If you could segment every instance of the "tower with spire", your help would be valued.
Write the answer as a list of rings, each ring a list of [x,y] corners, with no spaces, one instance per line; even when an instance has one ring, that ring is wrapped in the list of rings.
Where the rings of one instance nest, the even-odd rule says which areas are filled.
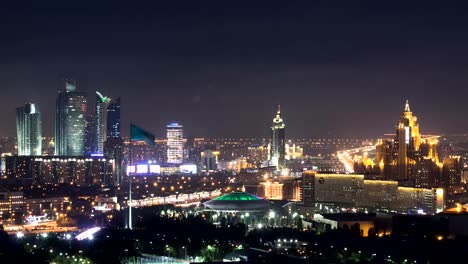
[[[271,128],[271,141],[270,156],[271,158],[270,163],[275,166],[279,169],[282,169],[284,165],[285,155],[285,124],[281,116],[281,111],[280,106],[278,103],[276,115],[273,119],[273,124]]]
[[[418,151],[420,147],[421,141],[421,137],[419,131],[419,125],[417,122],[417,117],[412,114],[410,107],[409,102],[410,101],[406,100],[404,110],[396,129],[395,145],[397,152],[397,178],[400,179],[405,180],[409,178],[409,166],[412,161],[417,159]]]

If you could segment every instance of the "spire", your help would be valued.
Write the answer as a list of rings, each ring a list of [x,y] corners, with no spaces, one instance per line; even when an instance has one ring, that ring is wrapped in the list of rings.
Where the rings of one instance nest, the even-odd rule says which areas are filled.
[[[407,99],[405,105],[405,110],[403,111],[407,112],[411,112],[409,104],[409,102]]]
[[[277,107],[277,114],[280,114],[281,113],[280,108],[280,104],[278,104]]]

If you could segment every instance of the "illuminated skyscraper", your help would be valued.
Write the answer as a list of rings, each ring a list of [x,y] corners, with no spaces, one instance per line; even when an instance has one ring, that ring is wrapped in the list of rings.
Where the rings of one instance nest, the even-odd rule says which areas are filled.
[[[104,143],[107,138],[107,121],[108,113],[107,109],[111,99],[102,95],[99,91],[96,91],[96,138],[97,144],[95,152],[99,154],[104,154]]]
[[[121,114],[120,110],[121,106],[121,101],[120,97],[110,102],[107,108],[107,138],[120,138],[121,136],[121,131],[120,127],[121,123]]]
[[[179,164],[183,162],[183,149],[184,145],[183,138],[183,126],[178,124],[179,123],[172,123],[167,125],[167,163]]]
[[[442,165],[439,161],[437,146],[438,144],[437,136],[434,136],[422,138],[419,129],[419,125],[417,122],[417,117],[413,115],[407,100],[405,107],[401,118],[396,129],[396,134],[393,139],[379,140],[376,146],[376,161],[374,170],[378,172],[385,179],[389,180],[406,181],[411,185],[416,187],[431,188],[439,186],[439,181]]]
[[[55,155],[60,156],[79,156],[84,155],[85,149],[85,138],[86,120],[87,102],[86,93],[76,91],[76,85],[72,82],[67,81],[65,85],[65,90],[59,91],[58,97],[56,101],[55,135]]]
[[[97,148],[96,123],[96,118],[94,114],[95,113],[90,113],[89,115],[88,113],[86,120],[85,141],[85,155],[90,155],[95,152]]]
[[[107,139],[104,145],[105,153],[106,157],[108,157],[114,160],[114,184],[117,185],[121,184],[122,179],[123,155],[123,141],[121,137],[121,128],[120,130],[121,118],[120,111],[121,106],[120,97],[115,100],[111,101],[107,108]]]
[[[397,172],[398,170],[397,179],[405,180],[409,178],[409,167],[412,162],[418,158],[418,152],[421,142],[421,137],[419,131],[419,126],[417,123],[417,117],[413,115],[410,109],[409,103],[407,99],[405,106],[405,109],[397,127],[395,141],[395,145],[397,149]]]
[[[285,156],[285,124],[281,116],[280,105],[278,105],[277,113],[273,121],[273,125],[271,128],[271,155],[270,153],[271,160],[271,164],[275,166],[279,169],[283,168],[284,164]]]
[[[31,103],[27,103],[22,107],[18,107],[16,110],[17,141],[18,151],[18,155],[23,156],[34,155],[38,156],[42,155],[42,126],[41,115],[37,108],[35,104]]]

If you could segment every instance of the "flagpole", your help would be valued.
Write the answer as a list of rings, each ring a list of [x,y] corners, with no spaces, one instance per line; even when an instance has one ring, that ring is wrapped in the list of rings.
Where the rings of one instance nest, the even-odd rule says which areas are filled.
[[[128,228],[131,229],[132,229],[132,181],[131,170],[128,171],[129,179],[129,223]],[[130,128],[130,140],[129,159],[129,168],[131,168],[132,164],[132,140],[131,129],[131,125]]]

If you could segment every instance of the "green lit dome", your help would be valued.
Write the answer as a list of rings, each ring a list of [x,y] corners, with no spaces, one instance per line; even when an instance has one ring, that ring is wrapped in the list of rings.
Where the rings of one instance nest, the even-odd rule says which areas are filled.
[[[216,198],[213,200],[220,201],[250,201],[261,200],[261,198],[255,196],[248,193],[242,192],[234,192],[232,193],[223,195]]]
[[[203,203],[206,209],[210,210],[219,211],[261,211],[268,210],[271,204],[270,202],[265,200],[261,198],[248,193],[242,192],[235,192],[227,194],[218,197],[212,200]]]

